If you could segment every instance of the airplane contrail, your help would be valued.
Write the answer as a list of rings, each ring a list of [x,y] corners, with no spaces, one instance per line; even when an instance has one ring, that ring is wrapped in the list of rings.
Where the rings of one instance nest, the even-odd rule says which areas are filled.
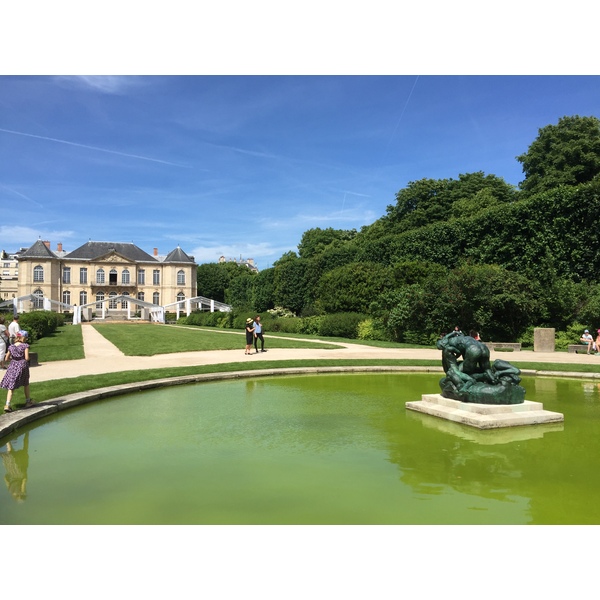
[[[131,158],[134,158],[182,168],[191,168],[191,167],[163,160],[111,150],[73,142],[59,139],[21,132],[0,128],[0,132],[3,132],[28,137],[50,141],[87,149],[113,154]]]

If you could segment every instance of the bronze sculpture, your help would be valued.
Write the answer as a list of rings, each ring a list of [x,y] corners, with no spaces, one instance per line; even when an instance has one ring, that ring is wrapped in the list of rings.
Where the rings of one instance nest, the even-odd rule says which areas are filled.
[[[439,339],[436,345],[442,352],[442,365],[446,376],[440,380],[441,393],[443,397],[459,400],[465,402],[487,404],[519,404],[524,402],[525,390],[520,384],[520,370],[508,362],[501,360],[496,360],[491,365],[489,348],[482,342],[460,332],[454,331]]]

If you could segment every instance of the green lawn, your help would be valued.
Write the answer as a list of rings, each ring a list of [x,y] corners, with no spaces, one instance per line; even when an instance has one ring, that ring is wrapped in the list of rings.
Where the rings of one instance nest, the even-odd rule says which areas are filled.
[[[83,344],[81,329],[81,325],[66,325],[58,328],[56,332],[33,343],[30,351],[38,353],[38,359],[40,363],[61,360],[73,360],[85,358]]]
[[[118,324],[94,324],[93,327],[127,356],[151,356],[157,354],[196,351],[242,349],[246,346],[244,332],[234,332],[230,330],[226,332],[187,328],[138,323],[128,324],[120,323]],[[310,348],[329,349],[340,348],[334,343],[314,342],[304,341],[300,339],[288,340],[273,336],[265,336],[265,348]]]

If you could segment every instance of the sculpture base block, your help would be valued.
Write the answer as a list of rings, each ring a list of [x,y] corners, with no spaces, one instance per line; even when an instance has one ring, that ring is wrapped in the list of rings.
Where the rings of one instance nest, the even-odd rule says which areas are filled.
[[[406,408],[408,409],[481,429],[489,429],[560,422],[564,421],[564,414],[544,410],[542,403],[524,400],[521,404],[501,405],[467,403],[443,397],[441,394],[423,394],[421,401],[406,402]]]

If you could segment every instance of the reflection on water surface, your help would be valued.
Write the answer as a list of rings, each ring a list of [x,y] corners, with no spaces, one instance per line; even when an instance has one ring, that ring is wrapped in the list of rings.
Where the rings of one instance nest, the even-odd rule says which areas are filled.
[[[597,430],[600,413],[599,385],[559,379],[523,378],[529,400],[541,401],[546,409],[564,413],[564,423],[489,431],[482,431],[406,410],[403,403],[437,389],[438,375],[414,374],[356,374],[277,377],[208,383],[143,392],[95,403],[53,416],[4,439],[0,449],[6,485],[0,492],[0,523],[115,524],[457,524],[600,523],[600,486],[594,477],[599,468]]]

